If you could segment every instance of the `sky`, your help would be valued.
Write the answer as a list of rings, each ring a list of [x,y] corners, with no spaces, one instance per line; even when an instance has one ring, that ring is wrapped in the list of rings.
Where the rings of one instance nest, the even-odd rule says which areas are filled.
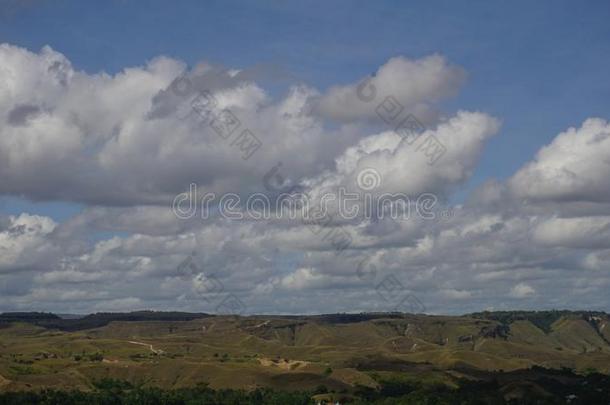
[[[541,1],[537,2],[366,1],[302,2],[258,1],[105,1],[0,1],[0,291],[0,311],[37,310],[78,313],[145,309],[253,313],[316,313],[400,310],[452,314],[484,310],[560,308],[610,310],[610,111],[610,31],[608,2]],[[384,193],[409,195],[409,219],[359,215],[347,218],[336,203],[329,207],[330,222],[310,224],[298,218],[227,217],[221,208],[212,209],[207,217],[176,214],[176,201],[195,184],[198,195],[234,195],[244,200],[258,192],[271,199],[291,184],[315,197],[347,191],[378,201]],[[204,114],[223,113],[239,124],[234,133],[220,135]],[[415,140],[396,128],[409,113],[421,128]],[[421,214],[422,195],[434,195],[434,219]],[[391,116],[387,96],[401,105],[397,118],[380,117],[380,108]],[[433,139],[441,156],[428,156],[424,146]],[[201,94],[210,95],[214,109],[202,111]],[[343,235],[346,241],[338,250],[336,236]],[[374,88],[372,101],[361,95]],[[243,150],[254,138],[258,147]]]

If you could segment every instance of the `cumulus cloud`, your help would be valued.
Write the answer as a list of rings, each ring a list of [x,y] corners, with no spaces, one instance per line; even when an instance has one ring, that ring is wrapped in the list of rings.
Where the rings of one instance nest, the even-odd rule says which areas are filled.
[[[510,292],[510,295],[515,298],[525,298],[527,297],[535,294],[535,289],[527,284],[523,283],[519,283],[512,288]]]
[[[434,115],[430,108],[439,101],[457,93],[465,79],[465,73],[463,69],[449,64],[445,58],[439,55],[433,55],[418,59],[410,59],[403,57],[392,58],[379,68],[371,78],[363,78],[360,82],[348,85],[331,87],[320,99],[316,107],[317,111],[327,117],[338,120],[372,119],[376,117],[375,106],[386,97],[392,96],[407,110],[426,121]],[[372,100],[378,101],[373,105]]]
[[[514,193],[520,197],[535,200],[606,203],[610,200],[610,124],[605,120],[597,118],[586,119],[580,128],[571,128],[557,136],[552,143],[542,148],[537,154],[534,160],[523,167],[511,178],[509,183]]]
[[[57,249],[48,238],[57,225],[53,220],[47,217],[24,213],[18,216],[11,216],[3,218],[3,226],[0,230],[0,272],[5,271],[9,271],[17,269],[26,270],[31,267],[40,267],[45,260],[49,260],[56,255]]]
[[[344,153],[337,157],[337,174],[344,185],[354,187],[358,173],[367,168],[374,168],[381,177],[380,186],[375,191],[379,193],[395,193],[400,192],[415,195],[427,192],[443,195],[449,192],[451,188],[467,180],[471,175],[485,142],[499,130],[499,121],[485,114],[460,111],[453,117],[441,122],[434,128],[421,133],[418,137],[419,143],[413,143],[394,132],[388,132],[364,138],[356,145],[347,149]],[[436,139],[447,149],[439,160],[430,165],[429,157],[420,147],[426,139]]]
[[[387,178],[389,188],[427,189],[431,190],[468,179],[485,139],[497,132],[497,122],[483,114],[460,112],[456,117],[437,123],[427,136],[436,136],[447,148],[443,164],[415,175],[415,167],[425,167],[425,151],[414,153],[416,148],[392,133],[371,137],[352,125],[329,131],[322,119],[312,112],[312,105],[319,102],[317,90],[302,85],[291,88],[283,98],[275,101],[243,71],[233,71],[203,64],[186,73],[181,62],[163,57],[153,59],[144,66],[129,68],[113,76],[102,73],[90,75],[76,70],[64,56],[47,46],[37,53],[5,44],[0,47],[0,59],[9,77],[0,92],[0,114],[6,117],[0,139],[0,172],[5,180],[0,187],[0,192],[21,195],[38,200],[67,200],[106,205],[167,204],[176,193],[186,190],[190,183],[197,183],[203,190],[219,193],[261,191],[263,178],[274,164],[284,161],[285,177],[296,182],[318,177],[320,172],[337,170],[344,176],[356,166],[366,164],[378,166],[381,170],[400,171],[401,175]],[[460,69],[449,66],[443,57],[436,55],[414,61],[396,57],[381,67],[374,81],[380,92],[395,88],[398,98],[409,103],[431,103],[456,90],[463,74]],[[223,139],[193,111],[192,101],[199,90],[209,90],[217,102],[217,110],[230,109],[243,129],[247,128],[261,140],[262,146],[253,159],[243,160],[230,139]],[[321,101],[325,105],[336,105],[340,102]]]
[[[580,307],[592,309],[607,307],[606,291],[610,284],[610,223],[608,122],[593,118],[560,134],[507,180],[488,179],[458,203],[455,193],[472,178],[486,143],[500,131],[500,120],[478,110],[436,114],[435,104],[458,91],[465,73],[438,55],[418,59],[394,58],[382,66],[368,84],[374,86],[378,101],[391,94],[411,113],[421,112],[425,126],[416,139],[402,136],[383,122],[371,125],[377,104],[352,97],[359,84],[337,87],[324,92],[301,83],[279,95],[268,92],[259,80],[261,69],[227,69],[202,63],[189,70],[182,62],[162,56],[114,75],[81,73],[62,55],[46,46],[38,53],[4,44],[0,48],[0,120],[0,193],[34,200],[77,201],[85,204],[80,212],[63,221],[30,214],[0,216],[0,305],[7,309],[40,309],[58,311],[132,310],[145,308],[214,311],[219,303],[205,297],[211,279],[223,287],[217,295],[232,294],[242,300],[247,312],[290,313],[391,310],[409,294],[417,296],[429,312],[463,313],[493,306],[497,309],[525,308],[531,302],[542,308]],[[295,183],[314,196],[343,187],[349,191],[362,191],[357,178],[366,169],[374,169],[380,179],[369,194],[403,193],[413,197],[425,192],[437,195],[435,216],[427,219],[412,215],[409,219],[357,217],[349,221],[334,217],[330,223],[312,227],[297,218],[227,220],[213,211],[209,218],[178,219],[169,207],[174,196],[194,183],[201,192],[248,194],[257,191],[272,195]],[[208,89],[222,108],[229,108],[241,124],[260,138],[264,145],[248,160],[193,112],[192,101],[199,91]],[[436,139],[445,149],[442,157],[432,163],[421,145],[427,139]],[[349,244],[339,252],[332,238],[349,234]],[[192,259],[192,275],[181,273],[179,264]],[[388,284],[398,288],[387,294]]]

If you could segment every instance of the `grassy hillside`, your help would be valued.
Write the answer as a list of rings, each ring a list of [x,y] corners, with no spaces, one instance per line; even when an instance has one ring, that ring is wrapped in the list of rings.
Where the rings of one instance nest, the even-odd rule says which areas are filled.
[[[91,390],[95,381],[116,379],[137,385],[177,389],[191,387],[204,383],[213,389],[229,388],[250,390],[261,386],[281,390],[314,390],[322,385],[331,391],[347,393],[359,389],[379,389],[379,380],[391,378],[413,378],[421,382],[452,387],[461,379],[480,380],[491,372],[516,372],[538,366],[550,369],[573,369],[579,373],[610,372],[610,347],[606,328],[609,318],[605,313],[552,312],[544,313],[482,313],[459,317],[398,314],[377,314],[306,316],[300,317],[260,316],[242,317],[176,313],[99,314],[79,319],[60,319],[50,314],[0,314],[0,392],[43,388]]]

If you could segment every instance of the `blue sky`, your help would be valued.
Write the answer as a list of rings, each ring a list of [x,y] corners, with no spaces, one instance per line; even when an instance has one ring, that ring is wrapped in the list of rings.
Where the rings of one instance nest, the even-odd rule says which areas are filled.
[[[349,85],[375,72],[391,58],[399,56],[415,60],[433,54],[443,55],[449,63],[462,67],[466,73],[466,81],[456,96],[441,101],[438,107],[449,116],[459,110],[479,111],[499,119],[502,124],[496,135],[487,140],[472,175],[465,179],[450,201],[459,202],[487,180],[495,178],[506,182],[560,133],[571,127],[580,127],[588,117],[610,118],[610,1],[538,1],[472,1],[466,2],[444,1],[315,1],[295,2],[273,1],[156,1],[139,2],[128,0],[87,2],[62,0],[55,1],[33,0],[18,7],[13,0],[0,7],[0,41],[38,54],[46,44],[65,56],[75,69],[91,75],[102,71],[113,75],[131,67],[141,67],[161,55],[186,62],[191,67],[202,61],[229,68],[244,69],[259,65],[280,67],[322,93],[337,85]],[[15,215],[25,212],[47,216],[59,223],[67,221],[89,206],[82,198],[53,198],[32,191],[28,196],[13,192],[0,194],[0,213]],[[138,229],[122,224],[88,230],[88,238],[95,243],[115,236],[126,238]],[[578,251],[563,263],[578,262],[583,251]]]

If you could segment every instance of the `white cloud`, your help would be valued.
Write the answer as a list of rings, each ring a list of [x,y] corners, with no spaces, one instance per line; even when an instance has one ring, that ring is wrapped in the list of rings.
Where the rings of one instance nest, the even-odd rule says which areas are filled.
[[[370,136],[362,140],[356,145],[349,148],[336,159],[338,175],[343,177],[343,181],[353,188],[359,172],[369,167],[375,169],[381,176],[381,187],[375,190],[376,193],[387,192],[391,193],[402,192],[415,196],[425,192],[434,192],[444,194],[454,186],[466,181],[472,173],[485,142],[499,130],[498,120],[484,114],[460,111],[457,115],[445,121],[440,122],[436,128],[423,132],[418,143],[410,144],[407,139],[403,139],[394,132]],[[416,147],[429,137],[434,137],[444,145],[446,152],[432,165],[424,152]]]
[[[413,60],[402,57],[392,58],[379,68],[372,78],[363,78],[361,82],[345,86],[335,86],[322,96],[316,109],[322,114],[328,117],[339,120],[348,120],[376,118],[375,108],[388,96],[393,96],[411,113],[423,120],[431,116],[430,106],[444,98],[454,95],[464,82],[465,76],[463,69],[449,64],[444,57],[436,54],[419,59]],[[364,80],[369,80],[367,84],[363,85]]]
[[[292,273],[283,277],[280,282],[281,286],[289,290],[302,290],[314,287],[322,287],[327,286],[329,280],[322,275],[316,273],[315,269],[309,268],[298,268]]]
[[[512,288],[510,292],[510,295],[515,298],[525,298],[531,296],[535,294],[535,289],[529,285],[524,283],[519,283]]]
[[[11,216],[4,218],[4,227],[0,228],[0,272],[16,268],[26,268],[32,266],[42,265],[45,260],[50,260],[56,254],[56,248],[49,241],[47,237],[51,234],[57,225],[54,221],[47,217],[23,213],[18,216]]]
[[[385,276],[394,275],[406,292],[416,295],[431,312],[468,312],[493,306],[498,310],[521,304],[518,300],[499,301],[497,297],[532,298],[545,307],[597,307],[610,305],[606,292],[610,282],[610,213],[607,121],[592,119],[561,134],[507,181],[490,179],[469,195],[464,204],[449,206],[453,193],[471,179],[487,141],[499,131],[499,120],[481,112],[459,111],[442,117],[433,112],[435,103],[457,91],[465,74],[437,55],[417,60],[394,58],[381,67],[373,80],[380,98],[385,91],[396,96],[410,111],[423,111],[427,128],[421,137],[434,136],[447,148],[445,154],[431,166],[423,152],[380,123],[375,129],[357,120],[375,117],[374,104],[348,97],[357,85],[334,88],[323,94],[304,85],[293,87],[281,96],[273,96],[253,80],[256,75],[247,69],[229,70],[202,64],[185,73],[192,86],[183,96],[171,93],[170,83],[185,70],[182,62],[162,57],[114,75],[85,73],[76,70],[64,56],[48,48],[36,53],[6,45],[0,47],[0,70],[7,78],[0,86],[0,175],[0,193],[32,199],[86,202],[83,211],[62,222],[30,214],[0,216],[0,304],[3,308],[65,311],[128,310],[147,308],[214,311],[215,304],[206,302],[197,294],[206,278],[180,279],[176,266],[194,251],[199,272],[218,278],[227,293],[233,293],[247,304],[249,312],[319,312],[393,309],[375,290]],[[359,171],[373,167],[382,178],[374,193],[436,193],[453,214],[425,221],[415,215],[405,221],[360,218],[336,222],[317,233],[296,219],[229,220],[216,216],[178,220],[169,209],[172,197],[193,182],[203,191],[246,193],[266,190],[264,176],[281,161],[281,177],[310,186],[314,193],[343,186],[354,191]],[[193,118],[180,119],[196,90],[211,89],[223,106],[230,106],[243,125],[257,134],[265,145],[247,162],[222,138]],[[326,235],[331,229],[349,232],[353,242],[339,256]],[[358,276],[359,263],[373,264],[377,271]],[[349,124],[327,121],[329,117]]]
[[[603,202],[608,203],[610,199],[610,125],[607,121],[597,118],[590,118],[585,121],[580,128],[571,128],[557,136],[553,141],[538,152],[535,159],[519,170],[510,180],[510,185],[514,193],[519,197],[538,200],[592,202]]]
[[[261,191],[263,176],[279,161],[285,161],[286,175],[294,179],[312,176],[332,166],[335,156],[360,136],[360,129],[347,127],[331,131],[326,130],[321,119],[310,114],[310,104],[318,94],[316,90],[302,86],[293,87],[281,100],[272,100],[265,91],[252,81],[248,71],[233,72],[201,64],[187,74],[191,84],[187,92],[175,95],[170,84],[185,70],[182,62],[163,57],[153,59],[144,66],[128,68],[112,76],[104,73],[92,74],[76,71],[65,57],[46,46],[39,54],[6,44],[0,47],[0,63],[7,79],[0,84],[0,116],[7,124],[0,127],[0,172],[3,176],[0,192],[38,200],[74,201],[104,205],[169,204],[174,195],[185,190],[190,183],[197,183],[207,191],[232,192]],[[220,108],[230,108],[241,124],[234,137],[247,128],[264,143],[255,157],[245,161],[232,139],[223,139],[192,110],[191,102],[197,90],[212,90]]]

